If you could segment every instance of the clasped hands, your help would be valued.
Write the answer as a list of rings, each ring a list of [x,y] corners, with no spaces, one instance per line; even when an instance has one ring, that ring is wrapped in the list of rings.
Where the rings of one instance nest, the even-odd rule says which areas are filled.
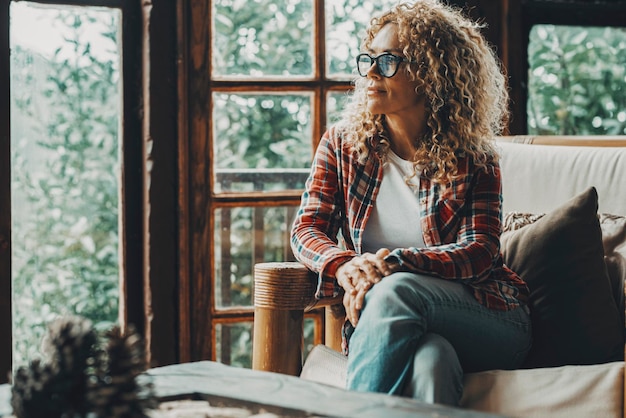
[[[335,276],[338,283],[344,290],[343,304],[345,308],[348,320],[356,327],[364,301],[365,296],[369,289],[377,283],[384,277],[396,271],[398,266],[387,262],[383,259],[391,252],[388,249],[384,248],[377,251],[376,254],[366,253],[351,259],[340,266],[337,270]]]

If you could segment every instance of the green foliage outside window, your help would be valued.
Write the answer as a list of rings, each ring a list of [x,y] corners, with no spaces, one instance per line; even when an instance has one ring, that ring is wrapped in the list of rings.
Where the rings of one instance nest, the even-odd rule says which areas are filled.
[[[216,169],[229,168],[276,169],[297,168],[306,168],[310,165],[311,157],[310,145],[311,141],[311,96],[306,94],[276,94],[272,95],[246,94],[213,94],[213,113],[215,138],[219,139],[214,144],[216,159]],[[228,186],[217,184],[218,191],[225,191],[231,188],[237,190],[235,186]]]
[[[214,21],[214,31],[212,60],[213,74],[217,76],[310,76],[313,70],[312,57],[312,0],[285,0],[278,2],[271,0],[214,0],[213,5]]]
[[[529,58],[528,129],[530,134],[551,135],[626,135],[626,28],[576,27],[569,26],[537,25],[531,31],[528,50]]]
[[[85,32],[96,27],[104,28],[99,41],[112,51],[116,50],[117,14],[48,10],[48,22],[53,21],[66,39],[50,58],[17,45],[12,45],[12,188],[13,192],[12,259],[14,365],[18,366],[40,355],[40,343],[49,322],[61,315],[79,315],[90,319],[97,329],[108,329],[117,321],[119,293],[118,232],[118,137],[120,102],[117,60],[108,58],[116,53],[96,55],[90,42],[85,42]]]

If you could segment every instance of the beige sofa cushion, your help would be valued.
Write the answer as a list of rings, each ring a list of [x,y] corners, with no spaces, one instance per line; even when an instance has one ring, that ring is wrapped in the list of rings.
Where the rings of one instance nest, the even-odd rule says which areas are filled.
[[[624,362],[614,362],[599,365],[581,366],[565,366],[552,368],[532,369],[510,371],[494,370],[465,375],[464,394],[461,403],[461,407],[479,411],[496,413],[511,417],[590,418],[614,418],[623,416],[624,373]]]
[[[461,404],[462,408],[514,417],[587,418],[622,417],[624,385],[624,362],[614,362],[599,365],[583,366],[566,366],[550,368],[515,370],[498,370],[467,374],[464,383],[464,392]],[[347,357],[323,345],[317,345],[308,355],[300,377],[304,379],[345,389]]]
[[[301,371],[300,378],[307,380],[325,384],[345,389],[346,385],[347,356],[321,344],[315,346],[308,355]]]
[[[624,307],[624,282],[626,279],[626,217],[603,213],[599,216],[602,233],[602,239],[604,251],[604,257],[617,307]],[[624,324],[624,310],[620,308],[621,323]]]

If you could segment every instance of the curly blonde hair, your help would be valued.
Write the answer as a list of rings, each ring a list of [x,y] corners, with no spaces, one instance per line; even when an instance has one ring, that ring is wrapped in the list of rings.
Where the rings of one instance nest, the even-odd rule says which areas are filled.
[[[502,132],[508,120],[508,94],[506,81],[495,53],[480,32],[482,26],[466,18],[459,10],[443,4],[436,0],[420,0],[412,4],[400,4],[378,17],[372,19],[363,42],[363,49],[367,50],[373,39],[384,26],[390,23],[396,24],[398,38],[405,58],[415,63],[403,66],[411,79],[419,83],[415,91],[426,96],[427,128],[425,134],[416,140],[415,167],[426,167],[426,172],[433,181],[448,185],[457,175],[458,156],[471,156],[479,167],[484,167],[498,158],[492,139]],[[385,132],[384,115],[374,115],[367,110],[367,78],[360,78],[355,81],[355,88],[343,114],[344,135],[361,162],[365,161],[372,151],[384,157],[390,147]]]

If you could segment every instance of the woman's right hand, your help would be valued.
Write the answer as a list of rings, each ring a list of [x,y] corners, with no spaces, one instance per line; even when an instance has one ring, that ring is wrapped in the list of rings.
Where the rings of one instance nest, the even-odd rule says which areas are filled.
[[[355,257],[340,266],[337,270],[335,275],[338,283],[345,291],[343,301],[348,320],[356,327],[364,301],[365,295],[370,288],[380,281],[383,277],[387,276],[393,272],[393,268],[391,264],[387,263],[384,259],[390,252],[388,249],[384,248],[377,251],[376,254],[366,253]]]

